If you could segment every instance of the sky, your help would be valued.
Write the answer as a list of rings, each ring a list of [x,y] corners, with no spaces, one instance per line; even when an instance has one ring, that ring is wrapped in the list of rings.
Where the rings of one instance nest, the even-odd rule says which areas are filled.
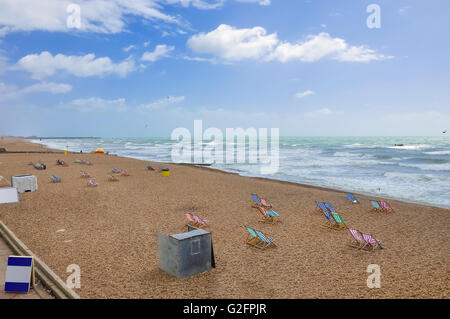
[[[50,0],[46,1],[0,0],[0,135],[132,137],[170,136],[175,128],[184,127],[193,130],[194,120],[203,120],[203,128],[279,128],[281,136],[442,136],[442,131],[450,127],[450,2],[446,0],[369,0],[108,0]]]

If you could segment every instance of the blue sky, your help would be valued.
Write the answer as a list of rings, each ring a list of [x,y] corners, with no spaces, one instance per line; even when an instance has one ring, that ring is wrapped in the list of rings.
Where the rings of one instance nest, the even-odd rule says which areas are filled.
[[[0,134],[15,135],[130,137],[151,136],[169,136],[175,127],[192,128],[194,119],[203,119],[203,126],[221,128],[278,127],[282,136],[440,135],[450,124],[450,22],[447,17],[450,12],[450,1],[439,1],[275,0],[136,0],[132,1],[74,0],[48,1],[0,0]],[[371,3],[380,7],[380,28],[368,28],[366,20],[373,13],[366,10]],[[77,15],[67,8],[75,3],[80,9],[80,28],[69,27],[67,20]]]

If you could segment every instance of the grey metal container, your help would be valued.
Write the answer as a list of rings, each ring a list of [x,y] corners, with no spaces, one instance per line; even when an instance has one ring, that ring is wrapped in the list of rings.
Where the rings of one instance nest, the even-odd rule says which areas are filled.
[[[179,234],[169,235],[158,233],[158,243],[159,265],[161,269],[174,276],[181,278],[206,271],[211,269],[212,254],[211,233],[201,229],[194,229],[194,230]]]

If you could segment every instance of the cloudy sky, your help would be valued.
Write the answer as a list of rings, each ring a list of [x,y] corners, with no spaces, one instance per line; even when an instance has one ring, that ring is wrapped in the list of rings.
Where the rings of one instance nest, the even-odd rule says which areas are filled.
[[[233,128],[280,128],[280,134],[286,136],[412,135],[441,135],[441,130],[450,128],[450,1],[386,0],[114,0],[0,0],[0,134],[15,135],[128,137],[153,136],[169,136],[175,127],[192,128],[194,119],[202,119],[204,127]],[[372,3],[378,5],[380,19],[375,19]],[[368,22],[378,23],[378,28],[368,28]]]

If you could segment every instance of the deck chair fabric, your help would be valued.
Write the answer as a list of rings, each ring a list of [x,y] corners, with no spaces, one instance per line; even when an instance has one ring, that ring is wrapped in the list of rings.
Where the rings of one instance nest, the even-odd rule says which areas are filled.
[[[337,208],[333,206],[328,202],[324,202],[325,207],[331,212],[332,211],[338,210],[337,209]]]
[[[272,205],[265,200],[267,199],[261,198],[260,197],[260,201],[262,205],[266,208],[272,208]]]
[[[95,180],[88,178],[87,180],[88,186],[93,186],[95,187],[99,185],[95,182]]]
[[[149,170],[154,171],[155,170],[149,163],[147,166],[148,171]]]
[[[370,245],[372,251],[373,250],[379,248],[377,249],[382,249],[381,242],[378,240],[374,238],[373,238],[371,234],[363,233],[362,232],[362,236],[365,242],[369,245]]]
[[[353,240],[350,245],[352,247],[359,249],[363,249],[368,245],[366,241],[364,239],[361,233],[357,230],[352,228],[348,228],[349,232],[353,239]]]
[[[121,170],[121,175],[124,176],[130,176],[130,174],[125,170]]]
[[[274,242],[276,240],[272,237],[266,237],[261,231],[254,229],[258,237],[262,243],[262,246],[259,248],[263,249],[272,245],[276,246]]]
[[[188,222],[186,223],[188,224],[195,227],[198,227],[198,223],[196,219],[194,217],[192,213],[185,213],[185,215],[187,219]]]
[[[122,170],[120,169],[112,168],[112,172],[115,173],[122,173]]]
[[[84,171],[80,171],[81,177],[86,178],[87,178],[91,177],[89,173],[88,175],[88,173]]]
[[[254,230],[249,226],[245,226],[246,230],[247,228],[248,234],[246,240],[246,244],[248,244],[252,246],[256,246],[260,242],[259,238]]]
[[[358,199],[353,197],[354,196],[350,193],[348,193],[347,196],[349,200],[353,203],[359,203]]]
[[[258,207],[263,206],[258,197],[257,194],[253,193],[251,194],[253,201],[252,207]]]
[[[315,200],[316,204],[317,205],[319,210],[324,213],[324,212],[328,212],[328,210],[326,206],[322,202]]]
[[[333,211],[331,213],[333,217],[333,218],[339,227],[343,228],[347,228],[346,223],[340,216],[339,214]]]
[[[204,227],[208,225],[207,223],[207,219],[203,219],[196,215],[193,215],[193,216],[197,223],[199,227]]]
[[[390,205],[385,201],[381,201],[379,202],[382,209],[386,212],[394,212],[394,211]]]
[[[272,216],[266,211],[264,207],[259,206],[255,208],[261,213],[261,214],[263,218],[260,222],[267,223],[274,223],[275,221],[274,216]]]
[[[57,183],[62,181],[62,179],[57,177],[53,175],[51,175],[51,179],[53,183],[54,182]]]
[[[370,201],[370,202],[372,206],[372,210],[378,212],[382,212],[383,210],[379,203],[377,202],[379,201],[371,200]]]
[[[339,230],[342,229],[340,225],[335,221],[328,211],[324,211],[323,213],[324,217],[325,215],[326,221],[325,223],[321,225],[322,227],[331,229],[335,230]]]

